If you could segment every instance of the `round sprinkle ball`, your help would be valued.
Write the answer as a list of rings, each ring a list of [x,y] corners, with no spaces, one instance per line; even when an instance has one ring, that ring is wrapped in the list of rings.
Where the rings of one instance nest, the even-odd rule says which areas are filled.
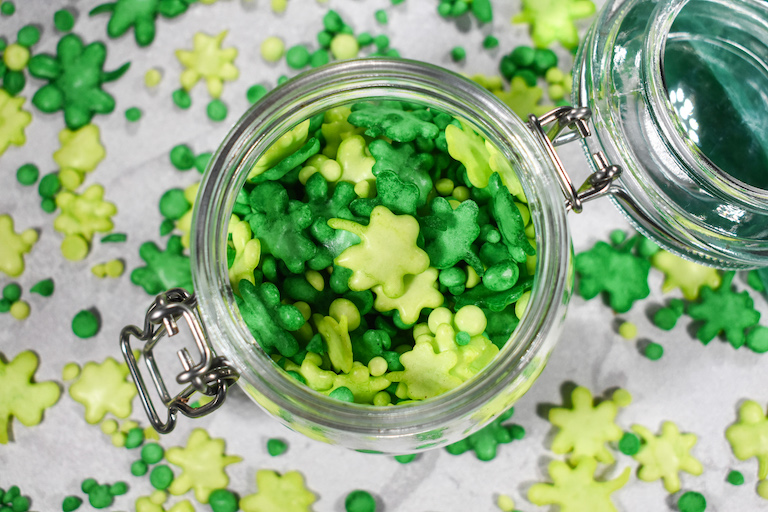
[[[37,181],[39,176],[39,170],[37,166],[31,163],[27,163],[18,168],[17,173],[17,178],[18,182],[26,186],[34,185]]]
[[[164,490],[168,488],[172,482],[174,477],[172,470],[166,465],[157,465],[150,473],[150,483],[155,489]]]
[[[82,499],[76,496],[67,496],[62,503],[62,512],[72,512],[80,507],[83,501]]]
[[[145,461],[141,460],[137,460],[131,464],[130,470],[132,475],[137,476],[141,476],[145,475],[148,471],[148,465]]]
[[[27,47],[31,46],[37,43],[40,39],[40,30],[36,26],[32,25],[26,25],[19,30],[17,36],[17,40],[20,45]]]
[[[0,5],[0,14],[6,16],[10,16],[14,14],[16,9],[15,4],[9,0],[5,0]]]
[[[332,54],[336,59],[341,60],[350,59],[356,57],[359,51],[359,44],[356,37],[350,34],[340,33],[333,37],[330,48]]]
[[[285,52],[285,44],[281,38],[274,36],[270,36],[263,41],[260,47],[262,57],[268,62],[277,62],[282,58]]]
[[[182,109],[187,109],[191,106],[192,102],[191,97],[186,90],[185,91],[183,88],[175,90],[172,94],[172,100],[176,106]]]
[[[209,118],[214,121],[223,121],[226,117],[228,113],[228,108],[224,102],[217,98],[213,100],[208,104],[207,109],[207,114]]]
[[[184,171],[190,169],[194,166],[195,156],[191,148],[184,144],[179,144],[172,148],[170,155],[170,160],[172,164],[176,169]]]
[[[273,438],[267,441],[267,449],[268,453],[272,456],[278,456],[282,454],[286,451],[288,447],[286,443],[282,440]]]
[[[66,235],[61,244],[61,251],[63,256],[70,261],[81,261],[86,257],[89,251],[88,243],[82,236],[74,234],[76,235]]]
[[[515,504],[512,498],[504,494],[500,494],[497,500],[497,505],[501,511],[506,512],[513,512],[515,509]]]
[[[91,310],[82,310],[76,314],[72,321],[72,329],[75,335],[84,339],[94,336],[99,331],[100,323],[98,316]]]
[[[346,512],[375,512],[376,508],[376,503],[374,498],[369,492],[362,490],[355,490],[348,494],[345,500],[345,508]]]
[[[20,300],[13,303],[10,308],[10,313],[15,319],[20,320],[26,319],[30,313],[30,308],[29,304],[25,301]]]
[[[703,512],[706,508],[706,498],[701,494],[694,491],[688,491],[679,498],[677,505],[680,512]]]
[[[75,21],[74,15],[67,9],[61,9],[56,11],[54,15],[54,24],[57,30],[61,32],[66,32],[70,31],[74,27]]]
[[[251,104],[255,103],[261,99],[261,98],[267,94],[267,89],[263,85],[257,84],[252,86],[247,90],[246,95],[247,99]]]
[[[4,51],[2,58],[8,69],[20,72],[27,66],[30,58],[30,51],[26,46],[15,43],[8,46]],[[23,84],[20,84],[19,90],[23,88]],[[7,88],[9,84],[5,84]]]
[[[728,483],[738,486],[744,484],[744,477],[742,473],[735,470],[731,470],[728,475],[726,479]]]
[[[147,87],[152,88],[156,87],[160,82],[162,78],[162,74],[160,70],[156,68],[151,68],[145,73],[144,78],[144,82]]]
[[[236,512],[238,509],[238,501],[236,496],[231,491],[224,489],[217,489],[212,492],[209,497],[209,504],[214,512]]]
[[[133,107],[126,109],[125,114],[126,119],[130,122],[135,122],[140,119],[142,115],[142,111],[137,107]]]
[[[180,218],[189,210],[191,206],[184,196],[184,191],[178,187],[165,192],[161,198],[159,204],[159,208],[162,215],[167,219],[176,220]]]
[[[641,444],[639,437],[637,435],[627,432],[625,432],[618,444],[619,451],[624,454],[630,456],[637,454],[640,448]]]
[[[302,45],[295,45],[286,52],[286,61],[289,67],[297,70],[302,68],[309,64],[310,54],[307,48]]]
[[[71,362],[65,365],[62,370],[62,379],[65,381],[71,381],[75,379],[79,376],[80,372],[80,367],[77,363]]]
[[[11,302],[19,301],[22,292],[21,288],[18,284],[14,283],[10,283],[3,288],[2,294],[3,298]]]
[[[660,359],[663,355],[664,349],[659,343],[651,342],[645,347],[644,351],[644,355],[649,359],[655,361]]]
[[[630,322],[623,322],[619,327],[618,332],[621,337],[627,340],[631,340],[637,337],[638,331],[637,326]]]
[[[153,464],[158,462],[163,459],[164,454],[164,450],[159,444],[155,443],[148,443],[143,446],[141,452],[141,459],[148,464]]]

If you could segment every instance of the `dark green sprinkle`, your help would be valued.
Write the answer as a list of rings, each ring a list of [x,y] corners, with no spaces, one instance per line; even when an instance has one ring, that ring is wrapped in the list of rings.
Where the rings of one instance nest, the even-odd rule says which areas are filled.
[[[72,321],[72,329],[75,335],[83,339],[89,338],[95,335],[99,331],[100,323],[98,317],[90,310],[82,310],[76,314]]]
[[[174,221],[170,219],[166,219],[160,224],[159,232],[161,236],[165,236],[171,233],[175,227]]]
[[[344,386],[340,386],[342,387],[337,388],[330,393],[329,392],[329,397],[333,398],[337,400],[350,403],[354,402],[354,396],[351,390]]]
[[[394,456],[394,459],[398,462],[402,464],[406,464],[412,462],[416,459],[418,455],[416,454],[406,454],[404,455],[400,455]]]
[[[143,429],[136,427],[129,430],[126,437],[125,443],[125,447],[129,449],[137,448],[143,444],[144,440],[144,434]]]
[[[209,499],[209,504],[214,512],[235,512],[239,509],[237,497],[230,491],[225,489],[218,489],[211,492]]]
[[[267,94],[267,88],[260,84],[257,84],[250,87],[247,91],[246,96],[249,103],[254,104]]]
[[[10,95],[14,96],[18,94],[24,87],[26,83],[26,79],[23,71],[14,71],[8,70],[5,75],[3,82],[3,87]]]
[[[195,159],[195,163],[194,166],[200,173],[204,173],[212,156],[211,152],[200,153]]]
[[[19,300],[21,296],[22,290],[18,284],[14,283],[10,283],[3,288],[2,294],[3,298],[13,303]]]
[[[374,39],[372,35],[371,37],[371,34],[367,32],[363,32],[357,36],[357,41],[360,47],[364,47],[374,43]]]
[[[733,485],[739,486],[743,484],[745,480],[743,474],[740,472],[735,470],[731,470],[727,476],[727,482]]]
[[[310,66],[314,68],[327,64],[330,60],[330,56],[327,50],[323,49],[319,49],[312,53],[310,57]]]
[[[207,107],[207,114],[210,119],[217,122],[222,121],[226,118],[228,113],[228,109],[225,103],[221,99],[216,98],[209,103]]]
[[[19,30],[17,34],[17,40],[20,45],[25,47],[29,47],[37,43],[40,39],[40,30],[36,26],[32,25],[26,25]]]
[[[39,177],[39,170],[37,166],[31,163],[27,163],[18,168],[17,173],[17,180],[23,185],[28,186],[32,185],[36,183]]]
[[[458,47],[454,47],[451,51],[451,56],[454,61],[457,62],[465,59],[466,55],[466,52],[464,48],[460,46],[456,46]]]
[[[47,213],[52,213],[56,211],[57,207],[54,199],[52,198],[44,198],[41,202],[41,209]]]
[[[328,49],[332,41],[334,35],[330,32],[323,30],[325,31],[320,31],[317,35],[317,41],[321,48]]]
[[[636,435],[632,433],[625,432],[618,444],[619,451],[624,454],[630,456],[637,454],[640,448],[641,444],[640,438]]]
[[[369,492],[362,490],[355,490],[348,494],[345,500],[345,508],[346,512],[375,512],[376,508],[376,503],[374,498]]]
[[[83,501],[82,499],[76,496],[67,496],[62,503],[62,512],[72,512],[80,507]]]
[[[81,484],[81,490],[87,494],[89,494],[91,490],[97,486],[98,485],[95,479],[91,478],[86,478]]]
[[[154,467],[150,473],[150,483],[155,489],[164,490],[168,488],[172,482],[174,477],[172,470],[166,465],[159,465]]]
[[[333,34],[337,33],[341,31],[344,25],[344,23],[341,17],[337,12],[333,10],[329,10],[323,18],[323,24],[326,30]]]
[[[378,23],[385,25],[388,23],[388,18],[387,13],[384,9],[380,9],[376,11],[375,10],[374,16]]]
[[[9,504],[17,497],[21,495],[19,487],[15,485],[13,485],[5,492],[2,498],[2,504]]]
[[[183,171],[189,170],[194,166],[195,156],[191,148],[184,144],[179,144],[172,148],[170,155],[170,160],[173,166],[177,169]]]
[[[54,24],[57,30],[61,32],[68,32],[73,28],[75,21],[73,14],[69,10],[65,9],[61,9],[56,11],[54,15]]]
[[[308,65],[310,60],[310,51],[303,45],[295,45],[287,50],[286,55],[286,62],[289,67],[293,69],[298,70]]]
[[[113,496],[117,496],[126,494],[128,490],[128,487],[126,483],[121,481],[122,482],[117,482],[109,487],[109,493]]]
[[[664,349],[659,343],[651,342],[645,347],[644,351],[644,355],[649,359],[654,361],[659,359],[662,357]]]
[[[519,77],[523,79],[529,87],[536,86],[537,82],[537,78],[534,72],[530,70],[526,69],[521,69],[515,73],[514,77]]]
[[[24,496],[18,496],[12,500],[11,505],[11,510],[14,512],[27,512],[30,507],[30,501],[28,497]]]
[[[540,76],[544,76],[548,70],[557,66],[558,58],[556,54],[551,49],[536,49],[532,66],[533,71]]]
[[[131,464],[130,470],[132,475],[137,476],[141,476],[145,475],[148,471],[148,466],[146,462],[142,460],[137,460]]]
[[[5,299],[0,299],[0,313],[5,313],[9,312],[12,304],[11,302]]]
[[[450,15],[453,17],[457,17],[462,15],[469,11],[469,4],[464,0],[457,0],[452,6]]]
[[[438,14],[442,17],[448,17],[452,14],[451,13],[452,6],[450,1],[442,1],[438,6]]]
[[[158,462],[163,458],[164,454],[164,450],[159,444],[155,443],[147,443],[142,447],[141,454],[141,459],[148,464],[154,464]]]
[[[677,503],[678,510],[681,512],[703,512],[706,508],[706,498],[701,494],[694,491],[688,491],[680,497]]]
[[[495,48],[499,46],[499,40],[495,37],[491,35],[487,35],[483,42],[483,47],[486,49],[491,49]]]
[[[57,172],[53,172],[46,175],[42,178],[38,186],[38,191],[41,197],[46,198],[50,198],[54,197],[61,187]]]
[[[172,97],[174,104],[178,107],[182,109],[187,109],[191,106],[192,102],[191,98],[187,91],[182,88],[176,90],[172,93]]]
[[[374,37],[374,43],[379,51],[383,51],[389,47],[390,41],[388,36],[382,34]]]
[[[666,330],[670,330],[674,328],[678,319],[679,319],[680,315],[670,308],[661,308],[654,314],[653,321],[654,325],[661,329]]]
[[[455,335],[455,342],[460,346],[464,346],[466,345],[471,341],[471,337],[469,333],[464,331],[461,331]]]
[[[0,5],[0,13],[6,16],[10,16],[14,14],[16,9],[14,3],[9,0],[5,0]]]
[[[135,122],[140,119],[142,115],[142,111],[137,107],[132,107],[125,110],[125,115],[126,119],[130,122]]]
[[[127,235],[123,233],[112,233],[101,238],[102,243],[125,242],[127,239]]]
[[[1,36],[0,37],[0,51],[4,51],[7,46],[7,42],[5,38]],[[2,494],[0,491],[0,496],[1,498]],[[2,491],[1,487],[0,490],[1,491]]]
[[[528,46],[518,46],[511,52],[510,57],[512,61],[516,66],[521,67],[528,67],[532,65],[534,61],[535,57],[535,50]]]
[[[282,454],[286,451],[288,447],[286,443],[279,439],[272,438],[267,441],[267,449],[268,453],[272,456],[278,456]]]
[[[177,220],[183,216],[192,207],[184,195],[184,191],[178,187],[167,191],[162,195],[159,204],[159,208],[160,212],[166,219]]]
[[[88,492],[89,503],[95,508],[99,509],[109,507],[115,499],[109,491],[111,486],[104,484],[102,485],[97,485]]]

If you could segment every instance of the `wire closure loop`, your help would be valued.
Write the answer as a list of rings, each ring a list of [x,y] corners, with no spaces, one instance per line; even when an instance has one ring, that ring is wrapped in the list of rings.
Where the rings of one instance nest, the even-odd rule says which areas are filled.
[[[607,194],[612,193],[611,184],[620,174],[622,170],[620,166],[610,164],[602,151],[592,154],[597,169],[577,190],[574,185],[555,149],[555,147],[591,136],[588,121],[592,115],[590,109],[585,107],[571,107],[563,106],[550,111],[539,118],[531,113],[528,117],[528,126],[534,133],[537,139],[555,166],[559,183],[566,199],[566,208],[580,214],[583,209],[583,203]]]
[[[175,428],[177,411],[192,419],[214,412],[224,402],[229,385],[239,376],[223,357],[215,356],[207,340],[196,311],[196,297],[180,287],[158,295],[146,313],[143,331],[132,325],[127,326],[121,331],[120,342],[122,352],[138,391],[143,406],[153,428],[160,433],[169,433]],[[188,385],[174,397],[170,396],[153,354],[153,350],[160,339],[178,334],[179,330],[177,323],[181,317],[185,320],[191,331],[199,352],[199,360],[196,364],[185,347],[177,351],[183,370],[176,378],[177,383]],[[142,353],[156,390],[168,412],[165,421],[161,419],[154,405],[130,345],[130,336],[145,342]],[[197,407],[190,407],[189,399],[196,391],[215,398],[207,404]]]

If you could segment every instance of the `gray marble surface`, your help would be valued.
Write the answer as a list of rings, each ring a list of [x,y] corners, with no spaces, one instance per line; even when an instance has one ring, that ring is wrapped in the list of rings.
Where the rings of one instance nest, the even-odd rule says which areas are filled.
[[[108,44],[107,70],[131,60],[131,68],[123,78],[105,87],[118,101],[114,114],[95,117],[108,155],[85,182],[103,184],[106,198],[118,206],[114,231],[129,233],[125,244],[95,244],[87,260],[75,263],[63,260],[59,248],[62,236],[53,229],[53,216],[41,211],[36,190],[19,186],[14,170],[31,160],[45,173],[57,169],[52,156],[63,121],[61,114],[46,115],[34,109],[26,145],[9,149],[0,159],[0,213],[11,213],[18,229],[38,228],[41,238],[26,259],[26,272],[16,280],[0,274],[0,287],[12,281],[20,283],[33,311],[28,319],[19,322],[9,315],[0,315],[0,351],[8,360],[24,349],[36,350],[41,360],[36,379],[61,381],[61,368],[68,362],[100,361],[109,356],[119,358],[118,335],[124,324],[139,323],[152,298],[130,282],[128,272],[141,265],[138,246],[149,239],[160,243],[158,201],[167,188],[188,186],[200,178],[194,170],[183,174],[172,167],[167,154],[176,143],[187,143],[197,152],[212,151],[247,105],[245,90],[256,82],[272,87],[279,75],[289,72],[284,63],[265,64],[258,49],[265,36],[278,33],[289,45],[314,42],[325,8],[314,0],[289,0],[287,13],[274,15],[267,0],[221,0],[212,6],[196,5],[177,19],[158,21],[155,43],[139,50],[131,35],[108,41],[105,34],[106,16],[86,16],[99,0],[16,0],[17,13],[0,19],[0,33],[12,42],[19,27],[30,22],[42,25],[43,36],[33,53],[52,52],[58,39],[51,20],[55,10],[66,4],[80,13],[74,30],[88,42],[101,39]],[[626,314],[616,315],[599,300],[572,299],[563,336],[542,376],[517,405],[513,421],[526,427],[526,438],[501,447],[495,461],[480,462],[470,453],[455,457],[442,450],[424,453],[414,462],[403,466],[389,457],[366,455],[312,441],[281,427],[235,388],[221,411],[197,421],[182,420],[177,430],[161,439],[165,447],[184,445],[189,432],[198,426],[227,441],[227,452],[244,458],[229,468],[230,488],[244,496],[256,492],[255,473],[258,469],[299,470],[305,477],[307,487],[318,495],[315,511],[341,511],[346,493],[359,487],[375,494],[383,511],[494,511],[499,493],[513,497],[522,512],[541,510],[526,499],[530,484],[549,480],[545,465],[556,456],[549,449],[554,429],[538,412],[542,404],[561,404],[563,383],[577,383],[599,395],[615,387],[627,388],[635,400],[620,412],[617,421],[624,430],[637,423],[656,431],[666,419],[700,438],[692,452],[706,468],[700,477],[682,474],[683,489],[701,491],[709,501],[708,511],[750,511],[768,507],[756,494],[757,461],[736,461],[723,434],[736,419],[738,403],[747,398],[767,403],[766,358],[717,340],[705,347],[691,336],[686,318],[670,333],[656,329],[647,318],[648,309],[677,293],[661,296],[662,274],[651,272],[652,294]],[[130,493],[117,499],[111,510],[133,510],[135,499],[153,491],[147,478],[135,478],[128,471],[137,453],[112,446],[108,437],[84,420],[83,408],[64,391],[58,403],[47,411],[41,425],[27,428],[13,421],[13,441],[0,447],[0,488],[18,484],[37,512],[59,510],[64,496],[78,493],[81,480],[91,476],[102,482],[128,481]],[[469,73],[494,73],[501,53],[527,41],[527,28],[508,22],[520,6],[517,0],[497,0],[495,22],[479,29],[467,19],[447,21],[437,17],[433,0],[408,0],[394,8],[388,0],[333,0],[329,2],[357,32],[386,33],[402,55]],[[231,111],[225,123],[213,123],[204,114],[209,95],[201,83],[192,90],[193,106],[187,112],[176,109],[169,98],[182,72],[173,50],[190,48],[194,32],[216,33],[228,29],[225,45],[238,47],[239,80],[225,84],[223,98]],[[673,510],[674,500],[658,481],[647,483],[636,478],[637,462],[616,452],[617,464],[598,469],[606,478],[618,475],[627,465],[634,469],[629,485],[613,495],[617,510],[629,512]],[[616,229],[628,229],[628,224],[607,199],[589,204],[583,214],[569,216],[576,251],[586,250]],[[98,336],[84,341],[73,336],[69,323],[77,310],[97,307],[103,323]],[[664,357],[655,363],[640,355],[640,341],[625,341],[615,331],[620,319],[637,324],[640,340],[653,340],[664,345]],[[120,279],[96,279],[89,268],[112,258],[124,258],[127,271]],[[57,291],[49,299],[28,293],[34,283],[53,275]],[[265,442],[275,436],[290,443],[287,454],[274,458],[266,453]],[[563,148],[567,166],[585,172],[586,165],[579,148]],[[152,92],[143,85],[144,73],[153,66],[163,69],[163,82]],[[450,60],[449,49],[457,44],[467,48],[467,61],[457,65]],[[739,488],[724,480],[730,469],[742,470],[747,482]],[[145,112],[139,123],[129,124],[121,113],[134,105]],[[502,42],[493,52],[480,49],[484,35],[493,32]],[[378,26],[372,14],[380,7],[389,11],[389,25]],[[42,82],[31,79],[21,94],[29,99]],[[132,417],[147,425],[137,399]],[[767,314],[765,299],[755,297],[758,310]]]

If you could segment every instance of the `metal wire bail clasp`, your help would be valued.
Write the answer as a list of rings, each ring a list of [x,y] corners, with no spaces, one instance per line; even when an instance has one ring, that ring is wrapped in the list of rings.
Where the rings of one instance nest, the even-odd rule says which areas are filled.
[[[611,193],[611,183],[619,176],[622,171],[621,167],[609,164],[604,153],[600,151],[592,155],[598,170],[590,175],[580,188],[576,189],[554,147],[591,136],[587,122],[592,114],[589,108],[585,107],[578,108],[563,106],[550,111],[539,118],[532,114],[529,115],[528,126],[534,133],[556,168],[558,180],[566,198],[566,208],[579,214],[583,209],[583,203],[601,196]],[[562,133],[565,128],[569,128],[568,132]],[[551,125],[546,131],[543,127]]]
[[[207,341],[196,311],[196,297],[183,289],[176,288],[164,293],[159,294],[146,313],[143,331],[132,325],[126,326],[121,332],[121,350],[132,376],[145,411],[153,427],[160,433],[170,433],[175,426],[177,411],[189,417],[199,417],[207,414],[218,408],[224,402],[229,384],[237,380],[237,374],[228,364],[224,358],[215,356]],[[188,385],[174,397],[170,396],[153,354],[153,350],[158,341],[165,336],[171,337],[179,333],[177,322],[182,318],[187,322],[199,352],[199,360],[196,364],[185,347],[177,351],[183,370],[175,379],[180,384]],[[140,371],[130,344],[131,335],[145,342],[142,352],[149,372],[156,389],[168,411],[167,419],[164,421],[159,417]],[[196,391],[215,398],[211,401],[199,407],[191,407],[188,400]]]

